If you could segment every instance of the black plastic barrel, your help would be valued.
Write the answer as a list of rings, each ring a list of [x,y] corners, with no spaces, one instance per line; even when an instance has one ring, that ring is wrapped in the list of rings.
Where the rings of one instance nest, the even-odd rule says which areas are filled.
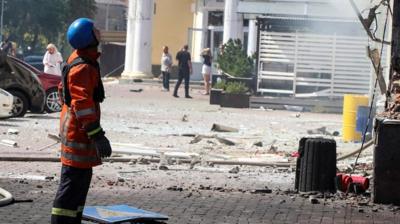
[[[400,183],[400,120],[391,120],[378,117],[375,122],[375,134],[376,138],[374,150],[373,192],[372,193],[374,203],[389,204],[400,205],[400,193],[399,189]]]
[[[295,184],[295,189],[301,192],[308,192],[312,191],[325,192],[335,192],[336,162],[336,143],[334,139],[314,138],[304,138],[300,140],[299,147],[299,156],[297,160],[297,164]]]

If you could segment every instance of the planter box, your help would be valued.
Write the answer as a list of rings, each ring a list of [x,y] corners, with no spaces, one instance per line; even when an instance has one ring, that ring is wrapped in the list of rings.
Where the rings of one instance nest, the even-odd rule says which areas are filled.
[[[220,106],[223,107],[242,108],[249,108],[249,102],[250,94],[236,94],[222,93],[221,97]]]
[[[222,89],[211,89],[210,92],[210,104],[215,105],[219,105],[221,101]]]
[[[233,77],[225,75],[223,75],[221,79],[226,81],[226,83],[237,82],[239,82],[244,83],[249,90],[255,92],[256,88],[256,86],[257,80],[254,78],[245,78]]]

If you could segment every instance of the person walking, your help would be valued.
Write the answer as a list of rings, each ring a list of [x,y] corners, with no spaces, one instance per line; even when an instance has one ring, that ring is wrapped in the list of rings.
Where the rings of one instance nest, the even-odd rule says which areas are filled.
[[[10,41],[9,37],[5,37],[4,41],[1,42],[0,46],[0,50],[6,54],[8,54],[14,56],[15,54],[15,50],[11,41]]]
[[[178,52],[176,56],[176,60],[178,61],[178,80],[175,86],[174,92],[173,95],[175,97],[179,97],[177,94],[179,88],[184,78],[185,84],[185,97],[188,98],[192,98],[189,94],[189,89],[190,75],[192,72],[191,54],[188,51],[188,45],[184,45],[182,49]]]
[[[47,51],[46,52],[43,59],[44,68],[44,72],[48,74],[52,74],[61,76],[61,64],[63,61],[63,59],[61,55],[54,44],[50,43],[46,48]]]
[[[169,91],[169,86],[170,74],[171,68],[173,63],[171,53],[170,55],[168,46],[164,46],[163,49],[163,51],[161,59],[161,69],[163,81],[163,91]]]
[[[212,68],[211,69],[212,57],[211,53],[210,48],[204,48],[201,55],[203,58],[203,60],[202,73],[204,81],[205,91],[203,94],[204,95],[209,95],[210,91],[210,80]]]
[[[90,184],[92,176],[92,167],[102,164],[100,159],[111,156],[112,151],[109,140],[105,137],[105,133],[100,125],[100,103],[105,99],[104,88],[100,76],[99,65],[97,60],[100,55],[98,52],[98,47],[100,40],[100,34],[99,30],[95,28],[92,20],[85,18],[79,18],[70,25],[67,32],[67,40],[74,49],[63,69],[62,76],[62,82],[60,85],[60,93],[63,105],[60,117],[61,159],[62,167],[59,187],[54,200],[51,215],[51,224],[76,224],[81,223],[82,214]]]

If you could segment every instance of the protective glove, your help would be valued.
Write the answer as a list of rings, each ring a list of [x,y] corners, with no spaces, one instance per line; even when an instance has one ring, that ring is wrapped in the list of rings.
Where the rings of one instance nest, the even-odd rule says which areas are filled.
[[[88,124],[85,128],[88,135],[89,139],[93,140],[97,153],[97,155],[101,158],[110,157],[112,152],[111,146],[109,140],[105,137],[105,133],[101,127],[99,121]]]
[[[110,157],[112,153],[112,149],[109,140],[105,137],[104,133],[103,135],[96,137],[98,138],[93,139],[95,146],[95,147],[97,151],[97,155],[101,158]]]

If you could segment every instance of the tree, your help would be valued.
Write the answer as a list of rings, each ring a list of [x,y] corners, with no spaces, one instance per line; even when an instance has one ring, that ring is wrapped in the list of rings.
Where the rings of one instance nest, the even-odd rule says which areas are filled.
[[[254,69],[254,63],[252,58],[247,56],[247,54],[244,50],[241,42],[239,39],[235,40],[230,39],[223,47],[223,52],[218,58],[218,63],[221,70],[226,73],[233,76],[238,77],[251,77],[253,73]]]
[[[4,12],[4,20],[5,30],[10,36],[11,40],[17,42],[22,48],[31,47],[33,53],[43,49],[47,43],[52,42],[57,43],[62,50],[66,44],[65,37],[65,33],[70,23],[79,17],[84,17],[93,18],[96,11],[95,0],[8,0],[5,5]]]

